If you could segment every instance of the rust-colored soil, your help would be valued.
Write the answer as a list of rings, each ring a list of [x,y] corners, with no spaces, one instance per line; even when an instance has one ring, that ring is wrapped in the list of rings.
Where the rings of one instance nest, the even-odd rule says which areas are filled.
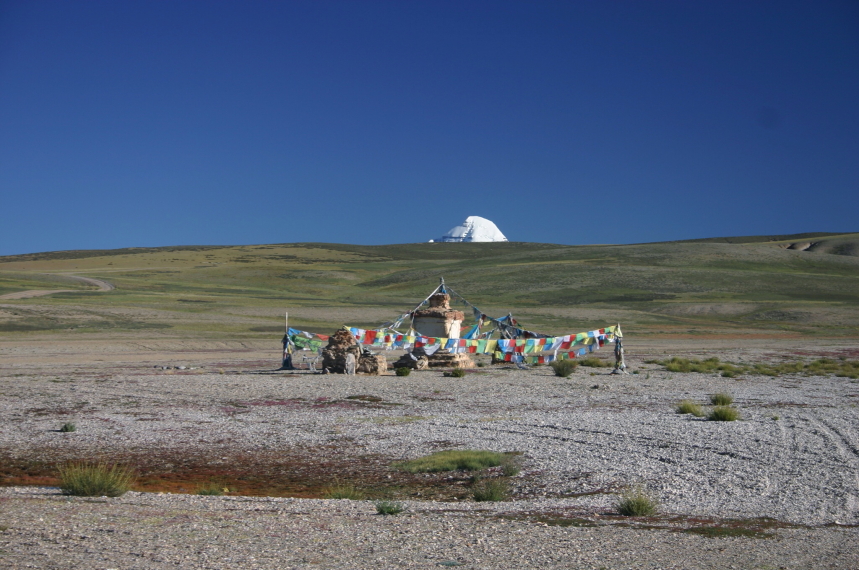
[[[342,447],[331,446],[315,450],[296,450],[286,453],[192,455],[180,452],[150,453],[111,453],[111,461],[133,467],[139,476],[133,490],[153,492],[196,493],[200,488],[213,485],[228,488],[230,494],[253,496],[270,496],[312,498],[323,498],[328,488],[340,484],[352,484],[372,498],[425,499],[443,500],[464,499],[469,493],[470,477],[469,473],[411,474],[392,469],[390,460],[376,456],[350,456]],[[0,486],[37,485],[58,486],[57,468],[60,463],[33,462],[0,455]]]

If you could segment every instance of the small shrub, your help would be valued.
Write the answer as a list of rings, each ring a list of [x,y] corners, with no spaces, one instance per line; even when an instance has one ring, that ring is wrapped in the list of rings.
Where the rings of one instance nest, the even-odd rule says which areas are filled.
[[[477,363],[477,366],[481,368],[484,367],[485,367],[486,363],[481,361]]]
[[[778,415],[773,415],[772,418],[772,420],[776,421],[780,420],[780,416]]]
[[[739,411],[735,408],[728,406],[717,406],[713,408],[708,416],[708,420],[713,421],[735,421],[740,418]]]
[[[74,423],[68,422],[64,424],[63,424],[60,429],[59,431],[64,433],[75,432],[76,430],[76,426]]]
[[[691,414],[697,417],[702,417],[705,415],[700,405],[690,400],[683,400],[677,404],[676,411],[679,414]]]
[[[723,377],[734,377],[743,372],[744,368],[727,363],[721,363],[716,357],[703,360],[692,360],[676,357],[674,357],[669,360],[659,361],[654,362],[664,366],[669,372],[681,372],[686,373],[690,372],[707,373],[720,372]]]
[[[223,487],[215,483],[210,483],[197,489],[196,493],[197,495],[216,496],[222,496],[225,492],[229,492],[227,487]]]
[[[722,363],[716,358],[703,360],[692,360],[675,357],[668,360],[656,361],[647,361],[665,366],[666,370],[673,372],[692,372],[707,373],[720,372],[723,377],[734,378],[741,374],[754,374],[774,377],[786,374],[798,374],[820,376],[832,374],[843,377],[859,378],[859,361],[852,361],[845,359],[838,360],[823,358],[808,362],[798,360],[776,363],[736,364]]]
[[[474,484],[472,495],[475,501],[480,502],[490,502],[503,501],[509,498],[509,485],[507,479],[493,479],[483,480],[477,479]]]
[[[476,450],[447,450],[434,453],[427,456],[404,462],[394,465],[399,469],[410,473],[431,472],[439,472],[459,470],[476,471],[482,469],[501,465],[505,459],[504,454],[492,451]]]
[[[323,497],[328,499],[362,500],[366,498],[366,494],[362,491],[351,484],[345,483],[347,484],[336,484],[328,488],[324,492]]]
[[[574,360],[554,360],[550,365],[556,376],[567,378],[577,369],[579,363]]]
[[[400,367],[395,369],[395,374],[402,377],[409,376],[411,371],[411,369],[407,367]]]
[[[733,403],[733,398],[730,394],[724,393],[717,393],[710,396],[711,403],[715,406],[728,406]]]
[[[379,501],[375,503],[377,514],[384,515],[395,515],[400,513],[404,511],[405,507],[400,503],[392,501]]]
[[[521,471],[521,466],[519,462],[516,458],[509,456],[505,456],[501,463],[502,473],[508,477],[512,477],[518,475]]]
[[[456,368],[451,371],[450,376],[452,377],[461,378],[466,376],[466,372],[464,369],[460,368]]]
[[[635,488],[629,489],[622,493],[616,501],[614,507],[619,514],[625,516],[652,516],[657,514],[659,504],[657,499],[649,494],[644,488],[639,486]]]
[[[134,472],[129,468],[116,465],[77,463],[71,463],[59,469],[60,481],[60,488],[64,494],[79,496],[100,496],[117,497],[122,495],[130,489],[136,479]]]
[[[585,358],[578,360],[579,364],[584,367],[601,368],[607,367],[611,367],[613,365],[609,362],[593,356],[590,356]]]

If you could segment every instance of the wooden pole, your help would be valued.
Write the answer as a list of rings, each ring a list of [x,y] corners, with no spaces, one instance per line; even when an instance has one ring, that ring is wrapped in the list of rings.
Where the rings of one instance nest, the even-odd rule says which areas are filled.
[[[288,312],[285,312],[285,331],[283,347],[282,362],[282,369],[291,369],[292,367],[291,358],[288,352],[289,335],[288,318]]]

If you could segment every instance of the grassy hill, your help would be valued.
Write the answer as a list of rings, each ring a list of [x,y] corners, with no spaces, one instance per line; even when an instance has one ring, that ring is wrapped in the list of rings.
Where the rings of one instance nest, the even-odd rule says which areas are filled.
[[[439,277],[485,312],[499,317],[511,310],[528,328],[550,332],[569,332],[620,321],[630,332],[654,334],[795,334],[856,335],[859,329],[859,234],[800,234],[792,236],[759,236],[629,245],[571,246],[531,243],[356,245],[307,243],[242,246],[195,246],[56,252],[0,257],[0,294],[23,289],[77,288],[81,291],[23,300],[0,300],[0,335],[111,332],[162,335],[200,335],[214,338],[270,336],[282,330],[283,310],[290,310],[291,324],[320,332],[329,332],[343,324],[373,326],[415,306],[437,285]],[[114,291],[97,293],[61,279],[65,273],[103,279],[117,285]]]

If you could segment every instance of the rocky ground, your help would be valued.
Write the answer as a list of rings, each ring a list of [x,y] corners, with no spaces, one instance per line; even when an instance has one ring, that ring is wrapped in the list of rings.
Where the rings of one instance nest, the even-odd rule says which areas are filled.
[[[644,360],[664,356],[667,348],[654,344],[630,355],[630,376],[609,375],[606,369],[581,368],[568,379],[556,378],[550,368],[483,367],[460,379],[442,377],[442,371],[417,372],[407,377],[343,376],[274,372],[269,361],[247,357],[215,362],[195,352],[195,362],[132,359],[128,361],[97,354],[70,367],[55,354],[43,361],[18,344],[0,347],[0,473],[6,486],[0,495],[0,568],[291,568],[296,567],[643,568],[859,568],[859,383],[848,378],[791,376],[722,378],[715,375],[670,373]],[[474,503],[470,478],[464,474],[410,475],[391,468],[393,462],[455,447],[514,452],[523,469],[510,480],[512,499],[497,503]],[[54,489],[57,463],[73,459],[117,461],[134,466],[140,475],[139,490],[115,499],[67,498]],[[742,421],[713,422],[674,412],[676,402],[686,398],[706,404],[715,391],[733,394]],[[617,491],[641,485],[661,500],[661,515],[644,519],[620,518],[613,509]],[[401,500],[408,510],[397,516],[377,516],[373,501],[322,500],[325,490],[335,484],[355,485],[372,499]],[[761,361],[797,356],[796,350],[748,344],[734,349],[729,360]],[[832,342],[798,356],[857,357],[855,344]],[[230,496],[206,497],[192,494],[207,483],[229,488]],[[56,431],[66,421],[77,425],[73,434]],[[706,355],[698,346],[689,345],[687,352]]]

